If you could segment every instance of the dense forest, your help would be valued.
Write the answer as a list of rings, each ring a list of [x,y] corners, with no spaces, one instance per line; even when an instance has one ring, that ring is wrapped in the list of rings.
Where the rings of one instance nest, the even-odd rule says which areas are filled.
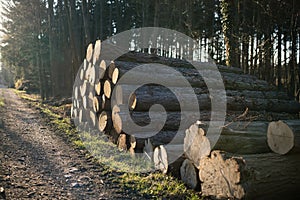
[[[17,85],[26,82],[29,90],[40,93],[43,99],[55,96],[67,96],[71,94],[73,82],[84,56],[88,44],[98,39],[104,40],[113,35],[132,28],[147,27],[162,27],[172,29],[183,33],[198,41],[202,48],[219,64],[242,68],[245,73],[255,75],[277,86],[279,90],[286,90],[290,96],[294,96],[299,100],[300,86],[300,2],[295,0],[157,0],[42,0],[9,0],[0,2],[3,4],[2,16],[4,20],[2,31],[4,35],[1,42],[2,74],[6,80],[12,79]],[[181,58],[185,51],[184,46],[180,46],[175,53],[171,53],[160,51],[151,52],[167,57],[174,57]],[[136,51],[140,51],[137,46]]]

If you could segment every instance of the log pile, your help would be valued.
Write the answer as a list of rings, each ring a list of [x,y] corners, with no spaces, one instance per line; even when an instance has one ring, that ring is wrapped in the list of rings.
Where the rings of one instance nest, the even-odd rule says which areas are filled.
[[[227,102],[227,109],[226,122],[224,126],[216,127],[221,133],[215,146],[211,146],[211,136],[206,135],[211,116],[223,114],[211,110],[211,95],[203,79],[195,69],[186,61],[136,53],[128,53],[113,61],[101,60],[101,42],[97,41],[94,46],[90,44],[87,49],[86,57],[80,68],[74,84],[71,115],[76,124],[83,130],[96,129],[105,134],[121,151],[129,151],[133,156],[137,153],[142,153],[154,162],[155,168],[165,173],[169,172],[176,176],[181,177],[188,187],[199,190],[205,195],[220,198],[241,198],[264,197],[270,195],[271,191],[276,189],[278,193],[282,194],[288,191],[288,178],[299,184],[299,177],[295,171],[295,166],[299,164],[299,159],[290,152],[297,153],[300,143],[299,135],[300,123],[297,119],[300,109],[300,104],[290,98],[283,91],[278,91],[272,86],[250,75],[246,75],[238,68],[218,66],[220,72],[224,81],[227,99],[217,99],[218,102]],[[129,73],[133,68],[146,63],[164,64],[180,72],[193,88],[195,98],[190,96],[188,90],[177,75],[161,71],[155,75],[155,80],[164,80],[168,88],[155,83],[141,85],[137,85],[136,76],[139,80],[148,79],[150,75],[145,72]],[[280,170],[285,170],[280,162],[284,162],[291,171],[284,173],[278,177],[268,176],[269,172],[278,174]],[[194,106],[188,106],[196,99],[199,105],[200,115],[195,111]],[[181,111],[181,103],[175,94],[179,94],[187,110]],[[126,76],[129,81],[119,84],[120,80]],[[282,181],[286,186],[282,188],[278,182]],[[270,122],[280,119],[285,119],[288,121]],[[258,189],[257,185],[265,190]],[[217,93],[223,91],[213,91]]]

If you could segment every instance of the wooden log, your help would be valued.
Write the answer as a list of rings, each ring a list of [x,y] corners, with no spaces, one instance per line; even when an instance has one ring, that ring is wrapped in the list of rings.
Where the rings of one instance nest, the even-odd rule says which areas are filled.
[[[102,86],[103,88],[101,81],[97,81],[95,84],[94,88],[95,92],[96,95],[101,96],[102,94]]]
[[[120,134],[118,140],[117,145],[119,150],[123,151],[127,151],[127,147],[126,138],[127,137],[126,134]]]
[[[295,152],[299,152],[300,146],[300,121],[298,120],[282,121],[281,120],[274,122],[270,122],[268,127],[267,134],[267,139],[268,145],[273,152],[283,155],[288,153],[292,151]]]
[[[99,77],[100,81],[101,80],[106,78],[105,74],[106,74],[107,65],[107,61],[103,60],[102,60],[98,63],[100,64],[96,64],[97,73]]]
[[[179,145],[161,145],[155,148],[153,154],[153,160],[155,169],[160,171],[165,174],[168,172],[174,173],[175,174],[179,174],[179,169],[183,160],[182,161],[183,149],[183,145],[181,144]]]
[[[136,140],[134,136],[132,135],[130,135],[129,138],[129,143],[130,145],[129,150],[128,150],[132,157],[135,157],[135,152],[136,144]]]
[[[289,100],[281,99],[254,98],[241,96],[227,96],[225,99],[225,94],[219,95],[217,94],[222,94],[221,91],[214,91],[214,96],[208,93],[205,93],[206,89],[196,88],[191,92],[187,88],[181,87],[171,87],[167,88],[162,86],[154,85],[144,85],[135,90],[136,86],[132,85],[117,85],[116,90],[114,94],[114,98],[117,104],[128,103],[128,100],[125,98],[132,97],[132,93],[133,91],[136,97],[129,99],[129,102],[135,106],[134,110],[139,111],[147,111],[154,104],[158,103],[162,105],[167,111],[180,111],[180,105],[182,105],[188,110],[195,110],[195,106],[190,102],[194,102],[195,97],[197,98],[200,110],[211,110],[211,100],[213,99],[218,102],[223,102],[227,101],[227,108],[232,111],[237,111],[244,110],[247,108],[252,111],[258,111],[281,112],[296,113],[300,111],[300,105],[298,102]],[[175,94],[179,95],[177,98]],[[179,96],[180,98],[180,103],[179,100]]]
[[[135,133],[127,133],[130,134],[136,134],[137,137],[151,137],[151,135],[146,135],[146,133],[150,133],[156,130],[177,130],[179,129],[184,130],[188,128],[192,123],[198,119],[200,113],[190,112],[166,112],[168,113],[156,112],[156,111],[148,113],[149,112],[131,112],[129,116],[126,112],[122,112],[115,108],[115,112],[113,114],[115,118],[114,122],[114,126],[116,130],[124,130],[123,126],[129,128],[133,122],[140,127],[135,129]],[[164,119],[166,120],[164,124]]]
[[[153,160],[155,169],[160,171],[165,174],[167,173],[168,168],[167,153],[163,145],[162,145],[155,148],[153,154]]]
[[[96,63],[99,59],[101,52],[101,40],[97,40],[95,43],[93,54],[93,57],[92,62],[94,66]]]
[[[93,45],[94,44],[90,43],[87,48],[86,55],[86,59],[88,62],[92,62],[93,52]]]
[[[112,81],[113,84],[116,84],[116,81],[114,81],[113,76],[114,71],[116,67],[114,61],[111,61],[107,69],[108,78]]]
[[[97,113],[101,110],[99,109],[102,108],[102,97],[98,96],[94,96],[93,101],[93,110],[96,114]]]
[[[113,89],[113,85],[111,81],[110,80],[106,80],[104,83],[104,85],[103,89],[105,97],[109,99],[111,98],[112,91]]]
[[[218,151],[213,151],[210,157],[203,158],[200,163],[199,177],[201,182],[202,182],[201,187],[202,194],[206,196],[211,196],[214,198],[247,199],[282,199],[282,197],[291,198],[299,197],[300,174],[298,167],[300,163],[299,155],[290,155],[282,156],[270,153],[266,154],[258,154],[238,156]]]
[[[99,129],[101,132],[110,131],[112,128],[112,124],[111,113],[104,111],[103,110],[99,116],[99,120],[98,125],[99,123]]]
[[[200,160],[204,157],[209,155],[211,150],[210,142],[208,138],[205,135],[205,131],[201,128],[198,126],[202,124],[196,123],[192,125],[186,130],[186,135],[184,139],[184,150],[186,157],[190,159],[197,168],[199,168],[200,164]]]
[[[225,84],[225,89],[244,90],[255,90],[263,91],[276,90],[276,88],[270,85],[265,81],[260,80],[255,76],[239,74],[234,74],[225,72],[221,72],[222,77]],[[180,77],[174,74],[170,74],[170,69],[159,68],[161,69],[158,71],[153,71],[150,75],[153,79],[154,83],[158,80],[164,80],[164,83],[170,87],[172,86],[176,87],[185,86],[181,80],[182,77]],[[194,87],[206,87],[206,83],[199,73],[195,68],[181,68],[179,67],[174,69],[181,73],[188,82]],[[140,63],[125,62],[119,61],[115,61],[116,68],[118,69],[118,80],[125,74],[129,71],[138,66],[142,64]],[[138,71],[135,71],[135,73],[127,74],[127,80],[126,84],[136,84],[139,82],[136,80],[149,80],[149,72],[145,73],[142,69]],[[219,73],[211,69],[202,70],[203,74],[211,74],[206,80],[211,83],[219,81],[218,77],[213,75],[214,73],[216,74]],[[154,66],[156,66],[155,63],[150,63]]]
[[[136,96],[134,92],[132,89],[133,86],[123,85],[119,84],[114,87],[115,92],[114,90],[113,94],[112,99],[114,105],[127,104],[130,110],[134,110],[136,106],[137,101]],[[129,98],[126,98],[127,97]]]
[[[180,168],[180,173],[181,179],[185,184],[188,188],[192,189],[196,189],[199,185],[198,171],[194,165],[193,162],[188,159],[185,159]]]

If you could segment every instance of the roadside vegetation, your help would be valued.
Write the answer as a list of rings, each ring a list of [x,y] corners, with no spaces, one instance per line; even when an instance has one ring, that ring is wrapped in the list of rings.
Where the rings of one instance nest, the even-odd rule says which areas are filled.
[[[144,173],[134,173],[134,171],[141,171],[141,169],[136,169],[132,168],[132,164],[127,163],[126,160],[130,162],[130,154],[125,152],[118,152],[117,155],[114,151],[120,151],[111,142],[98,138],[94,135],[86,132],[79,135],[77,130],[71,120],[69,116],[65,115],[65,112],[71,105],[64,105],[57,107],[46,104],[43,104],[38,95],[27,94],[23,91],[15,90],[16,94],[28,103],[32,107],[38,109],[52,129],[56,129],[56,132],[66,138],[77,148],[86,154],[86,158],[92,158],[94,162],[100,165],[103,169],[103,174],[109,174],[110,181],[121,185],[125,189],[129,189],[141,194],[146,198],[157,199],[164,199],[168,198],[177,199],[202,199],[199,192],[187,189],[183,183],[170,175],[164,175],[158,172]],[[151,167],[145,163],[142,165],[138,162],[136,166]],[[99,154],[99,152],[106,152],[103,154]],[[0,106],[2,101],[0,100]]]

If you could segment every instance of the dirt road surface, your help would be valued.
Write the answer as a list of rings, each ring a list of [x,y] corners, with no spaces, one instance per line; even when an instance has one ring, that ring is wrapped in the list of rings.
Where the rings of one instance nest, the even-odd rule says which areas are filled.
[[[31,108],[25,103],[10,89],[0,88],[0,98],[5,98],[5,106],[0,108],[0,199],[85,199],[141,199],[141,197],[137,197],[135,193],[122,189],[118,183],[111,182],[111,175],[104,175],[103,168],[86,158],[84,154],[73,146],[64,138],[50,129],[37,110]]]

